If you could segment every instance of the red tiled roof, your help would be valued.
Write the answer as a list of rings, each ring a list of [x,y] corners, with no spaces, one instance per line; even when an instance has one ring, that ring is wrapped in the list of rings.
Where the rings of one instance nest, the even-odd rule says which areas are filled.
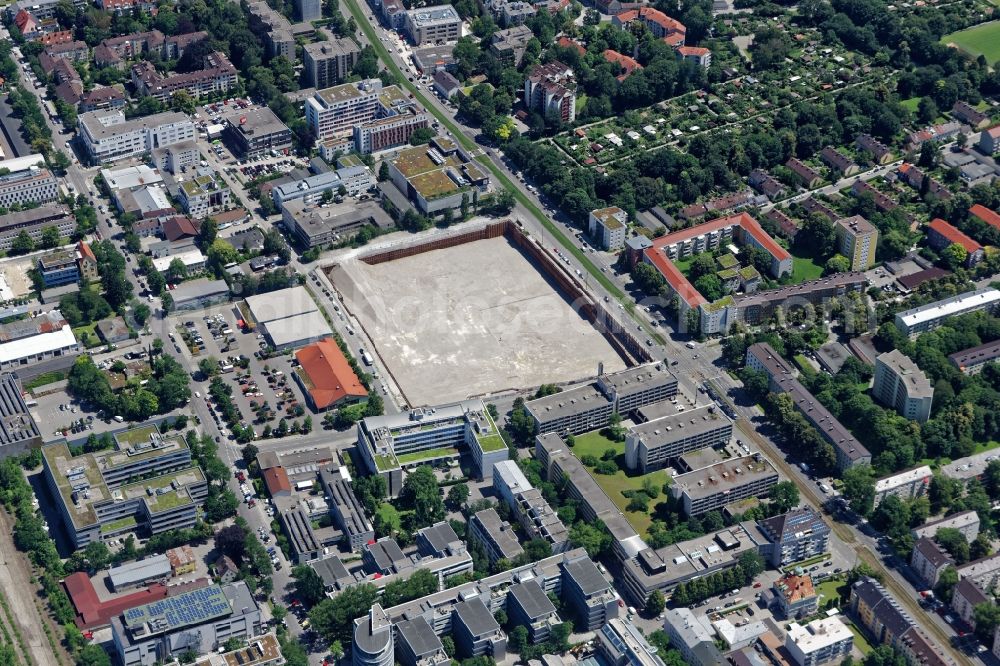
[[[579,55],[585,55],[586,51],[584,47],[577,42],[567,37],[563,36],[557,40],[557,45],[561,47],[575,49]]]
[[[956,243],[960,245],[970,254],[974,253],[982,249],[981,245],[952,225],[946,221],[940,218],[936,218],[929,223],[928,227],[952,243]]]
[[[115,598],[105,602],[101,602],[89,577],[84,572],[76,572],[65,578],[63,584],[77,612],[76,623],[80,629],[95,628],[109,624],[111,619],[129,609],[167,597],[167,587],[159,583],[150,584],[147,588],[128,595]]]
[[[654,246],[645,250],[644,254],[648,261],[662,274],[666,281],[682,300],[691,308],[696,308],[708,302],[672,262],[665,255],[659,247]]]
[[[174,241],[186,237],[193,237],[198,235],[198,228],[190,218],[183,216],[175,216],[163,223],[163,233],[167,240]]]
[[[282,492],[287,493],[291,491],[291,487],[289,479],[286,472],[283,467],[279,466],[265,469],[261,472],[269,493],[273,496],[275,496]]]
[[[96,258],[94,254],[88,244],[84,241],[80,241],[78,244],[77,249],[85,260],[95,262],[96,264]]]
[[[623,12],[617,15],[617,19],[622,23],[627,23],[641,17],[645,22],[649,22],[657,24],[666,32],[678,32],[682,33],[686,32],[686,27],[679,21],[652,7],[643,7],[637,10],[631,10]]]
[[[681,46],[676,50],[683,56],[696,56],[700,57],[711,53],[709,49],[703,47]]]
[[[1000,230],[1000,215],[980,204],[976,204],[971,207],[969,211],[972,215],[993,227]]]
[[[781,262],[791,258],[790,254],[767,234],[755,219],[747,213],[721,218],[663,236],[653,241],[654,248],[660,248],[698,236],[702,234],[722,229],[730,226],[739,225],[748,233],[766,250]]]
[[[672,47],[676,47],[684,43],[685,37],[684,33],[676,32],[662,38],[663,42]]]
[[[630,75],[634,72],[643,68],[641,64],[631,57],[610,49],[606,49],[602,55],[607,62],[620,66],[624,71],[624,76],[618,78],[624,78]]]
[[[309,392],[317,409],[324,409],[338,403],[346,398],[365,398],[367,392],[337,344],[332,338],[326,338],[303,348],[296,352],[296,358],[312,385]]]

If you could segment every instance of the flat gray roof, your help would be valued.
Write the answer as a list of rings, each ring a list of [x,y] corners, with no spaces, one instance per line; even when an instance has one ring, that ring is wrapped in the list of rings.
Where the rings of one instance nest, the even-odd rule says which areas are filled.
[[[371,553],[371,555],[377,567],[384,570],[393,571],[397,571],[397,565],[409,561],[402,551],[397,542],[393,538],[386,537],[366,546],[367,551]]]
[[[528,617],[534,620],[544,617],[557,611],[549,598],[536,581],[529,580],[510,587],[509,592]]]
[[[419,616],[412,619],[396,623],[395,628],[399,636],[409,647],[418,660],[422,656],[444,651],[443,644],[431,627],[423,617]]]
[[[108,572],[112,585],[116,588],[143,582],[156,578],[167,578],[171,576],[171,565],[165,554],[160,554],[110,568]]]
[[[627,369],[614,373],[601,375],[599,379],[600,385],[606,389],[613,390],[620,396],[629,395],[658,386],[676,385],[677,379],[672,373],[667,370],[665,364],[659,363],[652,363],[646,365]]]
[[[540,420],[549,420],[558,416],[568,416],[589,411],[598,405],[607,407],[612,402],[597,388],[596,384],[589,384],[525,402],[527,409]]]
[[[466,601],[456,604],[453,612],[469,630],[472,635],[477,637],[489,635],[498,632],[500,628],[496,620],[486,607],[482,600],[476,597]]]
[[[706,405],[682,412],[677,412],[675,407],[672,415],[634,426],[631,431],[644,440],[649,439],[657,441],[668,441],[685,437],[693,436],[712,431],[727,425],[732,425],[732,420],[714,405]]]
[[[611,585],[604,577],[594,562],[588,558],[579,558],[564,564],[565,571],[576,583],[587,597],[598,594],[610,589]]]
[[[911,398],[933,397],[933,387],[923,372],[913,360],[898,350],[895,349],[879,355],[876,360],[876,365],[883,364],[905,384],[907,396]]]
[[[692,498],[708,497],[728,489],[747,485],[755,481],[777,476],[777,472],[771,463],[761,455],[756,455],[732,459],[674,477],[672,487],[682,490]]]
[[[428,542],[435,552],[445,552],[452,543],[461,542],[450,523],[446,521],[442,521],[416,532],[418,535],[422,535]]]
[[[474,519],[483,529],[498,548],[505,559],[511,560],[524,552],[522,547],[517,537],[514,533],[510,525],[501,520],[495,509],[489,508],[475,514]]]

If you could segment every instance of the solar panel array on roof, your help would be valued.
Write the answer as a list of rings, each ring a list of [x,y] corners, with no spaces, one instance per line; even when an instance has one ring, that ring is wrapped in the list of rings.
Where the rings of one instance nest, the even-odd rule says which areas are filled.
[[[217,584],[183,593],[174,597],[170,597],[142,606],[126,610],[123,615],[124,623],[129,629],[138,630],[144,625],[148,625],[148,630],[141,633],[157,634],[192,625],[198,625],[231,612],[231,608],[221,588]]]

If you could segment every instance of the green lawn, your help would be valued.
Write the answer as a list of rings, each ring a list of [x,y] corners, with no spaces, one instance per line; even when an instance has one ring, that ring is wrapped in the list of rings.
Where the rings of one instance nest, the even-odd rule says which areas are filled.
[[[900,106],[908,110],[913,113],[916,113],[918,110],[918,106],[920,101],[920,97],[914,97],[900,101]]]
[[[811,377],[815,374],[815,370],[807,358],[800,354],[797,354],[793,357],[796,364],[804,375]]]
[[[964,51],[974,56],[984,55],[989,63],[993,63],[1000,59],[1000,21],[994,21],[944,36],[940,42],[947,44],[955,44]]]
[[[128,445],[133,445],[148,441],[151,434],[157,432],[157,427],[150,425],[140,427],[117,434],[116,439],[121,443]]]
[[[588,468],[595,480],[626,517],[634,529],[645,539],[657,506],[667,500],[661,488],[671,480],[666,471],[661,470],[645,475],[628,475],[624,470],[624,442],[612,442],[597,431],[576,436],[573,452],[578,458],[588,455],[592,455],[599,459],[608,448],[616,451],[619,470],[614,476],[594,473],[592,468]],[[658,498],[651,503],[649,513],[625,511],[630,499],[622,495],[623,491],[640,490],[646,478],[652,479],[661,492]]]
[[[67,373],[60,371],[50,371],[36,376],[29,381],[24,383],[23,386],[24,390],[31,391],[42,386],[64,380],[67,378]]]
[[[73,328],[72,331],[78,340],[83,341],[83,334],[86,333],[87,335],[86,345],[88,349],[98,346],[102,344],[96,332],[95,327],[96,323],[93,323]]]
[[[792,282],[796,284],[807,281],[819,279],[823,273],[823,266],[817,264],[810,258],[793,256],[793,263]]]
[[[873,650],[873,647],[861,631],[852,621],[848,621],[847,625],[854,635],[855,639],[854,643],[861,653],[866,656]]]
[[[689,272],[692,264],[697,255],[691,255],[682,259],[671,260],[672,262],[686,277],[689,276]]]
[[[443,447],[435,449],[423,450],[396,456],[400,465],[423,460],[429,460],[454,455],[458,455],[458,451],[453,447]]]
[[[834,599],[839,600],[837,604],[839,607],[840,589],[846,587],[846,583],[841,580],[826,580],[815,587],[817,595],[821,595],[820,603],[821,605],[830,599]]]

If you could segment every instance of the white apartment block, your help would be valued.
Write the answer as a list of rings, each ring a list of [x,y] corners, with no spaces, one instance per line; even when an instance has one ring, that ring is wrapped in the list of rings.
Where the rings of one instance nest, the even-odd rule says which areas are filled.
[[[925,465],[877,480],[875,486],[874,506],[878,506],[887,496],[894,495],[905,501],[922,496],[926,493],[933,474],[929,466]]]
[[[318,91],[305,102],[305,113],[307,122],[317,140],[322,141],[350,129],[356,125],[374,119],[378,112],[379,96],[382,90],[382,82],[377,79],[369,79],[358,82],[340,85]]]
[[[899,414],[911,420],[925,422],[930,418],[933,399],[933,386],[913,360],[897,350],[881,354],[876,358],[872,396],[884,405],[894,408]]]
[[[14,204],[43,203],[55,201],[58,196],[58,184],[56,179],[48,169],[33,167],[28,170],[0,175],[0,207],[9,208]],[[1,168],[4,163],[0,163]]]
[[[619,207],[614,206],[590,211],[588,230],[591,236],[598,241],[603,249],[613,251],[622,249],[625,242],[628,218],[628,213]]]
[[[119,160],[185,141],[196,140],[195,126],[187,115],[176,112],[167,112],[130,120],[126,120],[124,113],[118,110],[102,110],[80,114],[78,121],[79,134],[92,161],[99,163]]]
[[[835,661],[838,663],[851,652],[853,645],[853,633],[838,615],[815,620],[805,625],[791,624],[786,637],[785,646],[795,662],[798,666],[817,666]]]
[[[452,5],[439,5],[408,10],[405,15],[405,28],[413,43],[418,46],[425,44],[439,44],[457,41],[461,36],[461,19]]]

